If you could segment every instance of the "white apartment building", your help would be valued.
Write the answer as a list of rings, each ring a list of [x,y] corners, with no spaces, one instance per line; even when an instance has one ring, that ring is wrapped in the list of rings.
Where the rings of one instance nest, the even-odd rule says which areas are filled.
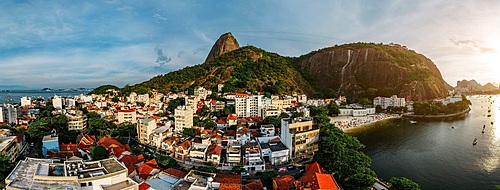
[[[52,100],[53,107],[56,109],[62,109],[63,107],[63,98],[59,96],[55,95]]]
[[[373,105],[375,106],[379,105],[383,108],[381,109],[388,109],[386,108],[390,106],[397,107],[405,107],[406,105],[406,103],[405,98],[398,98],[397,95],[394,95],[389,98],[387,97],[377,97],[373,99]]]
[[[150,136],[153,132],[153,130],[157,128],[156,121],[155,119],[151,118],[147,117],[149,118],[140,119],[138,120],[137,127],[137,132],[139,141],[143,144],[150,144]]]
[[[187,106],[178,106],[174,111],[174,117],[175,133],[180,133],[182,132],[184,128],[189,128],[193,127],[193,109]]]
[[[359,117],[363,116],[372,115],[376,113],[376,109],[374,108],[340,108],[339,111],[339,116],[348,116]]]
[[[264,95],[253,95],[243,94],[237,93],[235,96],[235,110],[236,114],[240,117],[247,117],[258,116],[262,117],[263,113],[262,112],[265,107]]]
[[[32,105],[32,102],[30,97],[22,97],[21,100],[21,106],[28,106]]]
[[[87,116],[83,114],[72,115],[70,114],[66,114],[66,116],[68,120],[68,130],[78,130],[80,131],[87,127]]]
[[[256,137],[256,140],[259,146],[261,153],[261,154],[265,161],[266,159],[269,160],[272,165],[280,165],[288,163],[290,160],[290,151],[283,143],[280,138],[276,136],[277,137]]]
[[[246,144],[245,153],[243,160],[243,164],[244,168],[248,171],[264,171],[265,169],[265,162],[262,156],[262,155],[261,151],[258,145],[259,144],[254,142],[252,143],[248,143]]]
[[[137,123],[137,114],[135,109],[132,109],[128,110],[118,110],[117,113],[117,119],[119,124],[126,122],[135,123]]]

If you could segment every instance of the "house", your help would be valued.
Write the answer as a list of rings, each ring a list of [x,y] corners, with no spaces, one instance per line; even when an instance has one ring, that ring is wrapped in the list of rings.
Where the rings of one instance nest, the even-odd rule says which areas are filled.
[[[291,190],[295,189],[295,179],[292,177],[294,176],[286,175],[284,176],[282,176],[273,178],[273,189],[276,190]]]
[[[248,171],[264,171],[265,169],[265,163],[260,150],[258,143],[254,142],[251,142],[246,144],[245,153],[243,160],[243,164],[244,168]]]
[[[217,165],[220,163],[222,150],[222,146],[220,146],[217,144],[213,144],[207,147],[206,157],[206,161],[209,162],[214,163],[212,164]]]
[[[162,142],[167,136],[172,135],[171,126],[160,126],[153,130],[153,133],[149,135],[149,144],[152,146],[157,147],[161,147],[162,143]]]
[[[238,123],[238,115],[236,114],[229,114],[226,120],[227,121],[227,125],[230,126],[237,125]]]
[[[228,144],[227,152],[226,155],[227,159],[226,160],[228,164],[232,165],[236,165],[240,164],[241,160],[241,144],[237,143],[239,142],[234,141],[234,142]]]
[[[275,128],[273,124],[269,124],[267,125],[261,125],[260,129],[260,133],[262,137],[270,137],[275,136]]]
[[[290,159],[289,154],[290,150],[284,145],[279,137],[257,137],[256,140],[259,146],[261,153],[261,154],[264,159],[265,160],[269,160],[272,165],[281,165],[289,162]]]
[[[179,138],[177,136],[173,136],[169,138],[168,138],[161,143],[161,148],[165,150],[172,151],[172,150],[177,142],[179,142]]]
[[[184,177],[188,174],[185,172],[171,168],[168,169],[161,172],[156,176],[147,180],[141,184],[143,189],[146,190],[162,190],[166,189],[167,190],[174,189],[178,186],[184,181]]]
[[[241,189],[244,190],[264,190],[264,187],[261,181],[262,180],[254,180],[249,183],[244,185],[243,185]]]
[[[219,188],[221,189],[229,187],[235,185],[239,188],[240,186],[241,188],[241,176],[238,174],[228,174],[218,173],[214,178],[212,183],[212,187],[215,189]]]
[[[184,141],[176,145],[175,144],[174,151],[174,158],[181,159],[181,160],[185,160],[187,157],[189,153],[189,148],[191,147],[192,143],[190,140],[184,140]]]
[[[208,145],[201,143],[192,143],[192,145],[189,152],[189,158],[194,162],[204,162],[206,158],[206,154]]]
[[[310,190],[325,189],[329,189],[336,190],[340,189],[338,185],[331,174],[324,174],[323,171],[320,166],[317,162],[314,162],[314,163],[306,165],[306,174],[298,180],[296,184],[297,184],[296,189],[299,190],[312,189]]]
[[[138,174],[140,178],[145,179],[149,178],[148,177],[159,173],[162,171],[158,169],[158,167],[157,163],[155,159],[152,159],[140,165],[136,168]]]
[[[83,150],[88,151],[92,148],[92,144],[96,141],[96,137],[95,136],[91,136],[86,134],[81,134],[77,136],[77,141],[78,143],[77,148]]]
[[[235,139],[240,142],[240,143],[244,145],[245,144],[251,140],[251,136],[250,129],[246,127],[239,127],[237,130],[236,134],[236,138]]]
[[[290,150],[290,157],[296,161],[303,161],[312,160],[315,152],[318,151],[318,144],[320,139],[319,134],[320,130],[315,124],[314,126],[312,118],[285,118],[281,120],[281,134],[280,136],[282,141]]]
[[[59,151],[59,143],[57,134],[54,128],[52,131],[52,134],[44,136],[42,142],[42,146],[43,156],[46,157],[47,157],[47,152],[48,150]]]

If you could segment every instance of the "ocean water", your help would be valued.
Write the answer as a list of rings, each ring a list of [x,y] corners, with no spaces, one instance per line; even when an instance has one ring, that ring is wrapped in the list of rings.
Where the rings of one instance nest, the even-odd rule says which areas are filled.
[[[495,185],[500,185],[500,96],[474,96],[469,98],[473,103],[471,112],[463,119],[452,121],[420,121],[416,124],[410,124],[408,120],[403,119],[393,122],[368,127],[350,134],[358,138],[367,147],[363,150],[372,160],[372,167],[379,177],[388,180],[392,177],[406,177],[420,184],[423,189],[495,189]],[[474,139],[478,139],[478,143],[473,145]],[[485,132],[481,133],[484,125]]]
[[[47,100],[51,98],[56,95],[58,96],[67,97],[72,97],[77,96],[81,94],[86,94],[89,92],[83,91],[59,92],[50,92],[38,90],[15,90],[11,91],[0,91],[0,104],[9,103],[18,103],[21,101],[21,97],[26,96],[31,97],[32,100],[39,98],[41,98]]]

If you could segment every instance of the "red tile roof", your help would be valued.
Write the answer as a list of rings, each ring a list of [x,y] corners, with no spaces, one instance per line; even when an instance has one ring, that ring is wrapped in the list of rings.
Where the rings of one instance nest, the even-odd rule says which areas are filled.
[[[137,161],[137,163],[140,162],[145,161],[145,159],[143,155],[141,154],[136,157]]]
[[[262,184],[261,180],[255,180],[251,182],[242,186],[242,190],[264,190],[263,184]]]
[[[217,173],[213,181],[213,182],[217,182],[223,184],[223,183],[228,184],[241,184],[241,176],[237,174],[225,174],[219,173],[218,175]]]
[[[72,144],[71,141],[69,144],[65,144],[63,143],[59,146],[59,150],[62,151],[69,151],[74,152],[78,151],[77,146],[76,144]]]
[[[294,181],[295,181],[293,177],[294,176],[286,175],[284,176],[273,178],[273,183],[276,183],[277,187],[278,190],[283,190],[294,189],[295,186]]]
[[[227,118],[227,120],[237,120],[238,116],[235,114],[229,114]]]
[[[106,136],[105,136],[99,140],[96,144],[104,147],[107,149],[109,149],[111,147],[123,147],[125,146],[116,140],[112,138],[110,138]]]
[[[170,175],[174,176],[178,178],[183,178],[189,173],[187,172],[186,172],[172,168],[167,168],[169,169],[164,170],[164,172]]]
[[[238,97],[247,97],[248,95],[249,94],[240,93],[236,93],[235,96]]]
[[[220,186],[219,190],[240,190],[241,185],[237,184],[232,184],[222,183]]]
[[[139,186],[139,190],[146,190],[151,187],[150,185],[145,182],[141,183]]]
[[[122,112],[129,113],[134,112],[137,110],[133,109],[128,109],[130,110],[119,110],[116,112]]]
[[[210,155],[211,155],[215,154],[219,156],[221,156],[222,148],[223,147],[216,144],[213,144],[207,147],[207,153],[205,154]]]
[[[140,178],[141,177],[143,179],[148,179],[146,178],[150,175],[154,168],[150,166],[147,164],[143,164],[137,167],[137,171]]]
[[[153,160],[150,160],[144,163],[154,168],[158,168],[158,165],[155,159],[151,159]]]
[[[124,155],[119,161],[123,163],[127,168],[128,170],[128,174],[132,173],[133,172],[135,168],[135,164],[137,163],[137,160],[135,156],[131,155]]]
[[[316,173],[315,176],[315,180],[312,184],[313,189],[331,189],[338,190],[339,188],[335,182],[330,174],[324,174]]]

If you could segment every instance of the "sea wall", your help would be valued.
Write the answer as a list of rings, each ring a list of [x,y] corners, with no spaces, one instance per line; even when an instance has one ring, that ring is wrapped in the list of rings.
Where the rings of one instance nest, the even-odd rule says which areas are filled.
[[[462,118],[466,116],[470,111],[471,109],[469,108],[465,110],[460,112],[449,114],[431,115],[416,115],[412,114],[408,115],[403,115],[403,117],[413,119],[422,119],[435,120],[454,119]]]

